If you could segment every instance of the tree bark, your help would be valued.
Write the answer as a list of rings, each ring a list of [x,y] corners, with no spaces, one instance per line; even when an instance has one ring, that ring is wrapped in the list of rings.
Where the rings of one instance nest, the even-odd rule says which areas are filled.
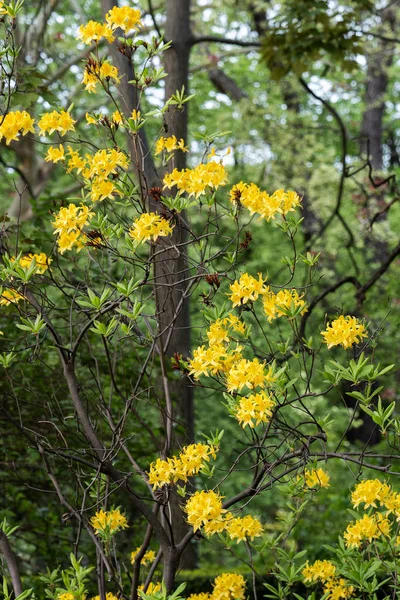
[[[14,592],[15,596],[16,597],[23,593],[23,589],[19,571],[16,557],[12,550],[8,539],[6,534],[2,531],[0,531],[0,553],[3,554],[5,561],[9,571]]]
[[[361,151],[368,156],[370,162],[373,169],[379,170],[383,169],[383,119],[385,108],[385,95],[388,85],[388,70],[392,63],[395,45],[391,42],[380,40],[377,48],[370,52],[367,58],[367,75],[365,97],[365,110],[363,114],[361,129]],[[381,29],[383,34],[388,29],[393,33],[396,23],[395,10],[399,3],[395,2],[388,8],[382,10],[381,17]]]

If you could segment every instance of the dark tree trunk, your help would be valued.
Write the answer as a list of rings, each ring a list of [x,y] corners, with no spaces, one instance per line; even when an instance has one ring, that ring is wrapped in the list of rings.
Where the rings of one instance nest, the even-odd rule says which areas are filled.
[[[385,108],[385,95],[388,84],[388,69],[392,63],[395,45],[391,42],[380,40],[377,48],[370,52],[367,58],[367,75],[365,97],[365,109],[362,120],[361,131],[361,150],[369,159],[373,169],[379,170],[383,169],[383,119]],[[393,33],[396,25],[395,12],[397,1],[381,12],[381,30],[382,34],[389,32]]]

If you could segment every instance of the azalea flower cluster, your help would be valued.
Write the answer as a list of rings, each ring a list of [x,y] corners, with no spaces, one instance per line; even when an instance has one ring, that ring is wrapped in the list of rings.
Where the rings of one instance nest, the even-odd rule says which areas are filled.
[[[216,577],[213,583],[213,591],[210,593],[206,592],[190,595],[188,600],[244,600],[245,596],[246,583],[242,575],[234,573],[223,573]]]
[[[305,470],[304,477],[306,485],[310,488],[328,488],[330,484],[330,476],[321,468],[317,468],[319,469],[315,469],[309,470],[310,469]]]
[[[302,575],[305,582],[314,584],[320,582],[323,584],[324,593],[327,594],[327,600],[345,600],[351,597],[354,591],[354,587],[349,584],[344,578],[336,577],[337,571],[336,566],[328,560],[317,560],[311,565],[309,565],[308,560],[302,571]]]
[[[51,223],[55,226],[54,234],[58,236],[57,242],[59,251],[61,254],[75,246],[78,251],[84,246],[84,238],[83,229],[94,213],[90,211],[88,207],[82,204],[78,206],[71,203],[68,207],[62,207],[56,215],[55,220]]]
[[[188,478],[198,473],[206,462],[209,462],[212,456],[215,460],[217,448],[211,445],[200,443],[187,445],[178,456],[171,457],[165,460],[159,459],[150,464],[148,476],[148,480],[154,489],[173,483],[180,481],[186,482]]]
[[[351,496],[352,505],[355,509],[364,504],[364,509],[375,509],[374,512],[365,513],[358,519],[348,525],[344,534],[344,539],[347,547],[358,549],[366,546],[376,540],[382,541],[386,538],[391,543],[391,524],[390,518],[391,513],[398,521],[400,517],[400,493],[394,491],[388,484],[375,479],[361,481],[355,487]],[[344,578],[340,577],[339,568],[329,561],[325,560],[317,560],[311,565],[307,562],[304,567],[302,573],[305,582],[313,584],[321,582],[328,600],[345,600],[351,596],[355,590]],[[318,479],[323,482],[323,475],[318,472]],[[394,544],[399,545],[399,537],[397,537]],[[383,512],[378,512],[379,508],[384,509]]]
[[[264,311],[268,318],[269,322],[277,318],[285,316],[289,318],[291,311],[295,314],[304,314],[307,310],[307,305],[304,299],[304,294],[300,296],[296,289],[282,289],[276,294],[269,289],[263,296],[263,303]]]
[[[248,539],[253,539],[262,535],[263,531],[263,527],[259,520],[249,515],[242,517],[236,517],[230,512],[223,508],[222,503],[222,498],[216,491],[197,491],[190,497],[186,504],[184,509],[187,514],[187,521],[194,528],[194,532],[203,527],[204,534],[208,536],[218,533],[226,532],[231,539],[239,542]]]
[[[261,392],[245,397],[240,398],[235,415],[241,426],[244,428],[248,425],[253,428],[262,422],[266,423],[270,421],[273,413],[272,410],[275,405],[275,401],[269,397],[265,391],[261,391]]]
[[[34,133],[34,119],[25,111],[12,111],[14,112],[9,112],[0,118],[0,141],[5,138],[7,146],[13,141],[17,141],[20,135],[26,136],[29,132]]]
[[[342,345],[345,349],[349,348],[354,344],[359,342],[362,338],[367,337],[365,326],[353,316],[346,316],[340,315],[339,317],[330,323],[328,323],[325,331],[320,332],[328,346],[328,349],[337,345]]]
[[[141,560],[141,564],[144,566],[154,561],[156,556],[154,551],[153,550],[149,550],[147,551],[146,551]],[[131,563],[133,564],[140,550],[140,547],[135,550],[135,551],[131,552],[130,557]]]
[[[35,274],[42,274],[48,269],[50,264],[53,261],[44,253],[29,253],[20,257],[18,261],[18,265],[24,269],[29,269],[33,261],[35,261]],[[16,261],[15,257],[11,259],[13,263]]]
[[[261,190],[255,183],[248,184],[241,182],[233,186],[230,192],[230,199],[232,203],[241,204],[247,208],[252,215],[256,213],[268,221],[274,218],[278,214],[286,215],[301,205],[301,200],[297,193],[293,191],[286,192],[282,189],[276,190],[271,196],[266,192]]]
[[[119,509],[114,509],[109,511],[105,511],[101,509],[89,520],[97,535],[106,536],[111,536],[119,531],[128,527],[128,523],[126,517],[121,513]]]
[[[92,202],[102,201],[106,199],[114,199],[115,194],[119,195],[121,194],[114,182],[115,177],[121,169],[126,170],[129,166],[129,161],[127,155],[123,152],[115,148],[98,150],[94,155],[87,154],[83,157],[69,145],[68,148],[67,173],[71,172],[75,170],[77,175],[81,174],[86,181],[86,187],[88,188]],[[50,147],[46,160],[50,160],[54,162],[65,159],[63,147],[60,145],[59,149]]]
[[[163,178],[164,187],[170,189],[175,185],[180,193],[186,193],[190,196],[194,196],[197,198],[208,190],[215,190],[227,183],[228,179],[226,168],[219,162],[211,161],[207,163],[202,163],[192,169],[187,168],[182,170],[174,169],[171,173],[167,173]]]
[[[106,595],[106,600],[119,600],[117,596],[116,596],[110,592],[107,592]],[[90,600],[100,600],[100,596],[98,595],[91,598],[93,599]],[[63,600],[60,598],[59,596],[59,600]],[[68,600],[70,599],[66,599],[64,600]],[[73,599],[73,596],[72,597]]]
[[[38,122],[39,134],[43,136],[47,133],[50,135],[57,131],[62,137],[69,131],[75,131],[75,126],[76,121],[74,120],[69,112],[63,110],[59,111],[55,111],[44,113]]]
[[[182,138],[178,141],[175,135],[168,137],[160,137],[157,141],[155,145],[155,155],[161,154],[164,150],[168,153],[178,150],[185,152],[188,152],[188,147],[186,147],[183,139]]]
[[[140,10],[127,6],[121,7],[113,7],[106,15],[106,23],[102,22],[98,22],[91,20],[85,25],[80,25],[77,38],[80,39],[86,44],[98,43],[103,37],[110,43],[114,41],[114,31],[118,28],[122,29],[126,33],[130,31],[139,29],[142,24],[140,20],[141,15]]]
[[[231,293],[230,298],[233,307],[244,305],[250,301],[254,302],[261,296],[263,300],[264,311],[270,323],[274,319],[284,316],[290,318],[291,310],[296,314],[304,314],[307,310],[307,305],[304,299],[304,295],[299,295],[296,289],[283,289],[275,294],[268,286],[264,285],[267,278],[263,278],[261,273],[258,273],[258,279],[247,273],[243,273],[238,280],[236,280],[230,286]]]
[[[136,242],[141,242],[149,240],[156,241],[161,236],[169,236],[173,231],[174,226],[168,220],[153,212],[148,213],[144,213],[134,221],[132,226],[128,233]]]
[[[95,93],[98,91],[97,84],[104,84],[113,81],[118,84],[120,80],[118,68],[111,64],[109,61],[105,60],[98,62],[92,59],[89,59],[86,64],[82,82],[85,86],[85,90],[91,93]]]
[[[396,492],[387,484],[376,479],[374,480],[365,480],[359,483],[355,488],[351,497],[352,503],[355,509],[364,503],[364,509],[373,508],[377,509],[380,508],[386,509],[384,513],[363,514],[363,517],[348,525],[344,537],[348,546],[360,548],[365,540],[370,542],[374,539],[378,539],[384,536],[390,536],[391,530],[391,524],[388,518],[392,513],[398,521],[400,518],[400,493]]]

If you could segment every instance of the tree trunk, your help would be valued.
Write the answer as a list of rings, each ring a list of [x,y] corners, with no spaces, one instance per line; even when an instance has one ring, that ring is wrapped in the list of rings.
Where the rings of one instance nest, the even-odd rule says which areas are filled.
[[[393,56],[395,45],[391,42],[380,40],[377,48],[370,52],[367,58],[367,76],[365,98],[365,110],[363,114],[361,129],[361,151],[367,155],[373,169],[380,170],[383,168],[383,154],[382,150],[383,142],[383,119],[385,107],[385,101],[384,97],[387,90],[388,82],[388,70],[393,60]],[[384,35],[388,30],[393,34],[396,24],[395,13],[396,5],[400,4],[396,2],[389,7],[383,10],[381,14],[381,31]]]

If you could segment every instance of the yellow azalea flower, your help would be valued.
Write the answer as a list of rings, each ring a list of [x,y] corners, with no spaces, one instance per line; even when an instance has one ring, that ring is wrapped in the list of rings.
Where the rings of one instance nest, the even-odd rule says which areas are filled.
[[[240,391],[244,387],[251,389],[258,387],[263,387],[267,381],[265,370],[265,363],[259,361],[256,357],[252,361],[242,358],[234,364],[227,374],[226,381],[226,385],[229,393],[236,391]]]
[[[72,117],[69,112],[65,111],[53,111],[49,113],[44,113],[38,123],[39,131],[39,135],[44,135],[47,133],[51,134],[57,131],[62,137],[69,131],[75,131],[74,124],[77,122],[72,119]]]
[[[85,116],[86,120],[88,124],[97,124],[98,122],[98,120],[93,117],[88,113],[86,113]]]
[[[243,273],[238,281],[237,279],[230,287],[231,291],[230,299],[232,303],[233,307],[242,305],[250,301],[256,301],[259,295],[261,295],[267,292],[268,288],[264,286],[265,279],[263,279],[261,273],[258,273],[258,280],[247,273]]]
[[[144,566],[154,561],[156,556],[155,552],[153,550],[150,550],[146,551],[142,559],[141,560],[141,564]],[[135,551],[131,552],[130,557],[131,563],[133,564],[137,555],[140,551],[140,547],[138,547]]]
[[[150,464],[148,476],[148,480],[154,489],[173,483],[180,481],[186,482],[188,478],[199,473],[204,464],[209,461],[211,457],[215,458],[216,448],[206,444],[198,443],[185,446],[179,455],[165,460],[158,459]]]
[[[146,591],[146,595],[152,595],[157,593],[161,591],[161,584],[159,583],[154,583],[150,582],[148,586]],[[138,587],[138,592],[141,597],[143,596],[144,590],[144,586],[143,584]]]
[[[240,182],[233,186],[230,192],[230,200],[234,203],[239,203],[247,208],[251,214],[259,214],[261,219],[265,218],[268,222],[278,214],[285,215],[292,211],[302,204],[300,198],[295,191],[285,191],[282,189],[276,190],[271,196],[266,192],[261,190],[255,183],[248,184]]]
[[[70,592],[66,592],[59,594],[57,598],[59,599],[57,600],[74,600],[74,594]]]
[[[139,121],[141,118],[141,112],[134,109],[131,114],[131,116],[130,118],[135,121]]]
[[[224,573],[215,578],[213,585],[213,589],[212,596],[213,600],[244,600],[245,596],[245,581],[243,575],[232,573]]]
[[[107,593],[106,594],[106,600],[119,600],[117,596],[116,596],[110,592],[109,592]],[[99,595],[94,597],[90,600],[100,600],[100,596]]]
[[[220,521],[225,511],[222,506],[222,499],[220,495],[213,491],[196,491],[189,499],[186,503],[184,509],[187,515],[187,521],[193,528],[195,532],[201,527],[214,520]]]
[[[373,539],[377,539],[383,536],[389,537],[390,533],[390,522],[384,515],[380,514],[369,515],[365,514],[363,517],[349,524],[344,534],[344,538],[347,546],[359,548],[365,540],[366,541],[372,542]]]
[[[34,119],[25,111],[12,111],[0,117],[0,141],[5,138],[7,146],[13,141],[17,141],[20,135],[26,136],[28,132],[34,133]]]
[[[362,338],[367,337],[366,329],[363,324],[356,319],[356,317],[339,315],[341,316],[330,323],[328,323],[325,331],[321,332],[325,342],[328,346],[328,349],[336,345],[342,345],[345,349],[350,348],[353,344],[358,343]]]
[[[123,152],[114,148],[115,149],[105,149],[97,151],[93,156],[86,154],[85,159],[86,167],[82,175],[87,179],[103,180],[107,179],[110,175],[114,175],[118,173],[118,169],[128,169],[129,165],[129,160]]]
[[[343,578],[336,579],[329,579],[324,588],[324,593],[327,594],[327,600],[345,600],[351,597],[355,590],[354,586],[352,586]]]
[[[167,236],[172,233],[174,226],[168,221],[166,219],[155,213],[151,212],[152,213],[144,213],[138,218],[134,222],[128,234],[136,241],[141,242],[148,240],[156,241],[161,236]]]
[[[121,193],[116,187],[113,182],[107,179],[102,179],[98,178],[93,180],[91,190],[90,197],[93,202],[101,201],[107,199],[114,199],[114,193],[121,195]]]
[[[50,162],[57,163],[57,162],[65,160],[65,155],[63,146],[60,144],[58,148],[51,146],[49,147],[45,160],[46,162]]]
[[[180,150],[184,152],[188,152],[188,148],[186,147],[183,139],[182,138],[178,141],[175,135],[168,137],[162,137],[158,139],[155,145],[155,155],[159,154],[164,150],[169,153],[173,152],[175,150]]]
[[[52,224],[55,226],[54,234],[59,236],[57,240],[58,248],[61,254],[75,246],[78,251],[85,245],[81,238],[83,228],[94,214],[90,211],[88,207],[83,205],[78,206],[71,203],[68,207],[62,207],[55,217],[55,219]]]
[[[266,423],[269,422],[272,415],[272,410],[275,405],[275,401],[270,398],[263,390],[259,393],[250,395],[249,397],[244,397],[240,398],[235,415],[241,426],[244,428],[248,425],[253,428],[262,422]]]
[[[35,260],[36,266],[36,274],[42,274],[48,269],[50,264],[53,261],[44,253],[34,254],[30,253],[21,257],[18,264],[24,269],[28,269],[31,265],[33,260]],[[13,262],[15,261],[15,257],[12,261]]]
[[[123,122],[123,116],[120,111],[116,110],[112,115],[112,121],[117,124],[119,124]]]
[[[105,60],[100,63],[95,63],[91,62],[86,65],[82,82],[85,86],[86,91],[90,93],[96,93],[98,84],[104,80],[108,81],[112,80],[116,83],[119,83],[120,79],[117,67],[113,65],[106,60]]]
[[[305,480],[306,485],[311,488],[318,487],[322,487],[327,488],[330,484],[330,476],[321,468],[317,468],[319,469],[306,470],[304,474]]]
[[[195,379],[199,379],[200,375],[215,375],[219,372],[224,370],[225,366],[225,360],[227,357],[225,346],[215,344],[211,347],[207,348],[204,345],[199,347],[193,351],[193,357],[189,362],[189,374],[194,376]]]
[[[357,484],[351,496],[351,500],[354,508],[357,508],[362,502],[364,505],[365,510],[370,507],[377,507],[377,502],[380,502],[384,506],[391,497],[392,491],[390,486],[376,479],[374,480],[365,480]]]
[[[217,162],[212,161],[205,164],[202,163],[193,169],[185,169],[181,171],[174,169],[171,173],[167,173],[163,178],[164,187],[169,188],[176,186],[180,192],[184,192],[191,196],[197,197],[209,190],[217,189],[221,186],[226,184],[228,179],[226,170],[224,166]]]
[[[280,290],[276,295],[269,288],[263,297],[263,305],[265,313],[268,317],[268,321],[270,322],[274,319],[284,316],[288,316],[286,311],[293,309],[297,309],[300,310],[300,314],[307,312],[307,305],[303,297],[304,295],[299,296],[297,290],[289,289]]]
[[[248,538],[252,540],[256,537],[260,537],[263,532],[263,527],[259,520],[249,515],[246,516],[234,518],[226,520],[225,529],[229,536],[233,540],[237,540],[237,543]]]
[[[0,3],[0,15],[3,15],[8,14],[8,10],[7,6],[4,6],[4,1],[1,0]]]
[[[142,25],[140,19],[141,15],[140,10],[127,6],[120,7],[114,6],[106,15],[106,20],[109,25],[113,29],[119,28],[126,32],[133,30],[139,29]]]
[[[98,43],[103,37],[110,43],[115,40],[112,29],[108,24],[96,22],[91,20],[85,25],[81,25],[78,30],[77,39],[81,39],[84,43],[89,45],[94,42]]]
[[[331,562],[327,560],[317,560],[311,566],[307,560],[307,562],[302,571],[302,575],[306,583],[314,583],[320,581],[324,583],[336,576],[336,569],[335,565]]]
[[[20,294],[15,290],[10,288],[6,288],[8,289],[3,289],[1,294],[0,297],[0,305],[6,306],[10,304],[17,304],[19,301],[24,299],[24,296]]]
[[[95,530],[96,534],[107,534],[112,535],[116,533],[120,530],[129,527],[125,516],[117,509],[114,509],[109,511],[100,510],[91,518],[90,522],[92,526]]]
[[[67,156],[70,157],[67,164],[68,168],[67,169],[67,174],[76,169],[77,174],[81,173],[84,168],[85,168],[86,164],[86,160],[80,157],[79,153],[73,150],[71,146],[68,146],[68,152]]]

